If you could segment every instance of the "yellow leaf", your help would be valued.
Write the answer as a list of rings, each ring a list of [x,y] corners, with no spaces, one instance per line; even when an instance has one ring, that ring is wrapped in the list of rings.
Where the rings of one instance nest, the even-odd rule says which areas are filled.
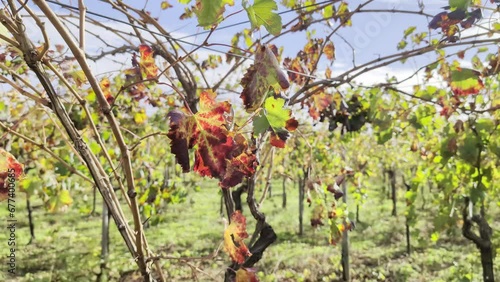
[[[138,124],[144,124],[147,119],[147,116],[144,110],[141,110],[135,114],[134,117],[134,121]]]
[[[161,9],[163,10],[173,7],[168,1],[162,1],[161,5]]]
[[[236,262],[240,264],[244,262],[246,258],[250,256],[251,254],[248,249],[243,240],[248,237],[248,233],[246,231],[246,220],[244,216],[237,210],[232,214],[231,219],[231,223],[226,229],[224,233],[224,248],[234,262]]]

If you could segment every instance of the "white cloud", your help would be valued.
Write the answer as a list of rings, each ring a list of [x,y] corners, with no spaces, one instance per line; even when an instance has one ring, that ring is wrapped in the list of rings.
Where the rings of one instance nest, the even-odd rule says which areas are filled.
[[[86,28],[89,34],[87,34],[86,49],[90,54],[98,54],[102,51],[110,50],[113,47],[108,47],[101,41],[92,36],[90,33],[98,34],[108,44],[117,47],[127,44],[125,40],[130,40],[134,44],[139,44],[138,40],[133,36],[129,36],[123,35],[125,39],[115,33],[95,25],[87,24]],[[355,82],[365,85],[372,85],[386,82],[387,78],[392,76],[396,77],[399,81],[405,79],[413,74],[416,70],[409,67],[397,67],[385,66],[363,74],[355,79]],[[103,75],[115,73],[120,70],[130,67],[130,54],[118,54],[113,56],[110,55],[97,62],[89,61],[91,67],[97,75]],[[213,83],[221,79],[223,75],[229,71],[231,66],[224,63],[214,70],[208,70],[203,73],[209,82]],[[37,26],[27,18],[25,18],[27,30],[33,41],[41,42],[43,39]],[[48,21],[46,25],[48,35],[51,40],[51,44],[64,44],[64,42],[58,33]],[[231,85],[238,85],[239,81],[244,73],[245,69],[252,62],[250,61],[242,68],[233,72],[229,78],[227,83]],[[107,21],[102,23],[111,29],[120,30],[126,33],[133,32],[132,28],[125,24],[112,21]],[[346,60],[342,62],[336,61],[332,67],[333,76],[340,74],[349,68],[350,61]],[[423,80],[421,74],[412,77],[400,85],[400,87],[409,89]],[[227,34],[223,32],[215,33],[210,39],[211,42],[227,42]],[[196,50],[196,54],[200,62],[215,52],[203,49]],[[415,3],[414,1],[398,0],[381,0],[382,3],[402,4]],[[185,41],[193,43],[199,42],[204,39],[204,36],[184,38]],[[478,27],[463,31],[462,37],[468,34],[474,34],[481,31]],[[344,50],[338,48],[338,55],[347,55],[345,57],[353,56],[350,49]],[[172,35],[177,38],[190,35],[181,31],[172,32]],[[390,24],[385,20],[380,19],[380,32],[383,32],[386,24]],[[78,34],[78,26],[68,25],[71,32],[76,35]],[[230,94],[226,94],[234,101],[239,100],[238,95]],[[148,39],[153,39],[151,35],[143,31],[143,36]],[[185,46],[188,51],[196,47],[185,44]],[[199,80],[199,86],[204,87],[206,84]],[[440,79],[436,79],[431,83],[439,83]],[[77,19],[71,19],[72,23],[77,23]],[[372,37],[377,38],[376,32]],[[237,87],[236,92],[242,89]],[[372,48],[370,44],[367,49]],[[437,3],[440,5],[446,3]],[[487,21],[483,24],[489,24]],[[223,47],[223,50],[228,48]]]
[[[396,88],[413,94],[413,89],[415,85],[431,85],[439,87],[446,87],[447,83],[443,80],[439,74],[434,74],[432,78],[427,80],[423,69],[417,72],[417,68],[413,68],[407,65],[403,67],[384,66],[362,74],[354,79],[353,83],[357,85],[369,86],[374,86],[386,83],[389,78],[396,78],[396,81],[392,80],[390,82],[401,82],[397,84],[392,84]],[[350,69],[339,69],[332,71],[332,77],[339,76]],[[339,89],[341,91],[345,90],[346,88],[351,87],[347,84],[343,84]],[[324,71],[318,73],[318,77],[325,79]]]

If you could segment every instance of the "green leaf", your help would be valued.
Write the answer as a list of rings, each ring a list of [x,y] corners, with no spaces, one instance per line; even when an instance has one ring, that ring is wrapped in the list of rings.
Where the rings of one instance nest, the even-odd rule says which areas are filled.
[[[440,149],[440,154],[442,158],[440,161],[442,164],[446,164],[449,160],[451,158],[457,153],[457,141],[455,136],[452,135],[442,141]]]
[[[254,130],[254,134],[257,135],[263,133],[269,129],[270,125],[270,124],[265,114],[265,110],[261,110],[260,114],[257,116],[256,117],[253,122]]]
[[[393,130],[392,128],[388,128],[390,129],[380,132],[377,133],[377,140],[378,144],[383,144],[390,140],[392,138]]]
[[[286,122],[290,116],[290,110],[282,108],[284,107],[285,100],[280,98],[276,99],[274,97],[270,97],[265,101],[264,108],[264,115],[259,116],[267,121],[267,125],[272,127],[273,129],[277,129],[285,126]],[[266,128],[256,128],[256,133],[260,133],[264,132]]]
[[[70,171],[69,170],[62,162],[58,162],[54,164],[55,170],[56,173],[62,176],[69,175]]]
[[[473,203],[477,203],[481,201],[485,198],[485,194],[483,190],[482,189],[478,187],[478,188],[475,187],[470,190],[470,199]]]
[[[244,7],[247,12],[248,16],[253,28],[258,28],[263,25],[269,33],[276,36],[280,34],[282,29],[282,24],[281,17],[277,13],[271,12],[278,9],[276,2],[273,0],[255,0],[253,5],[246,7]]]
[[[480,151],[479,149],[480,141],[475,135],[468,135],[464,140],[463,144],[460,146],[458,148],[460,158],[472,165],[476,165],[478,156]]]
[[[331,5],[329,5],[325,7],[323,11],[323,18],[328,19],[332,17],[333,15],[333,11],[334,13],[333,8],[335,6]]]
[[[439,164],[439,163],[446,164],[448,162],[449,158],[447,159],[442,158],[444,157],[437,155],[439,156],[435,156],[432,161],[434,162],[432,163]]]
[[[452,11],[453,10],[458,9],[466,11],[469,6],[471,2],[471,0],[449,0],[449,5]]]
[[[152,206],[149,204],[145,204],[143,207],[143,214],[145,218],[149,218],[151,216],[152,210]]]
[[[91,104],[92,103],[96,101],[96,95],[94,91],[90,91],[88,95],[87,96],[87,102],[88,100]]]
[[[476,125],[475,126],[477,131],[483,135],[487,136],[493,131],[495,127],[495,123],[492,119],[488,118],[481,118],[476,121]]]
[[[26,193],[28,197],[34,194],[36,190],[43,188],[43,182],[37,179],[40,176],[36,175],[28,178],[28,177],[24,179],[21,181],[21,185]]]
[[[439,233],[435,232],[433,233],[432,233],[431,237],[431,241],[435,243],[436,242],[439,240]]]
[[[240,96],[244,103],[247,112],[253,112],[259,108],[270,91],[270,85],[276,91],[289,88],[289,83],[286,74],[281,70],[278,62],[270,46],[259,45],[255,53],[255,59],[254,64],[247,69],[247,71],[241,81],[241,85],[243,86],[243,90]]]
[[[352,21],[350,17],[351,16],[350,11],[348,5],[348,3],[344,1],[342,1],[338,7],[338,9],[335,15],[336,20],[337,18],[340,19],[342,26],[352,26]]]
[[[412,26],[408,28],[404,31],[404,38],[406,38],[416,30],[416,26]]]
[[[403,49],[407,46],[407,42],[406,40],[402,40],[398,43],[397,48],[398,50],[402,50]]]
[[[405,198],[405,199],[409,200],[412,204],[414,202],[417,197],[417,193],[413,191],[409,190],[411,191],[406,191],[405,196],[404,194]]]
[[[97,155],[98,154],[100,153],[101,149],[100,145],[96,142],[91,142],[89,145],[90,149],[92,153]]]
[[[205,27],[209,27],[221,21],[222,15],[225,10],[225,5],[230,5],[230,6],[234,5],[234,0],[197,0],[196,3],[195,13],[197,16],[199,25]]]
[[[102,139],[104,140],[108,140],[111,136],[111,132],[108,130],[104,131],[102,133]]]
[[[258,135],[266,131],[271,128],[273,135],[271,138],[271,145],[278,147],[283,148],[286,140],[290,132],[295,130],[298,125],[297,121],[291,117],[291,110],[284,108],[285,100],[281,98],[268,97],[265,101],[264,106],[259,115],[255,118],[253,123],[254,127],[254,134]]]
[[[59,203],[63,205],[71,205],[73,201],[68,190],[62,190],[59,195]]]
[[[481,47],[477,49],[477,53],[481,53],[489,51],[489,48],[487,47]]]

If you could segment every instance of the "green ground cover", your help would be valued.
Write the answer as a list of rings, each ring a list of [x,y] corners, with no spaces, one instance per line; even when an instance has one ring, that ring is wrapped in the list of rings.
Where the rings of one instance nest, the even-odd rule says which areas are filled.
[[[426,214],[431,218],[432,207],[419,213],[419,222],[412,232],[413,254],[406,255],[404,215],[391,217],[391,204],[389,200],[380,198],[380,193],[369,192],[368,199],[360,208],[360,221],[350,234],[351,246],[351,270],[353,281],[481,281],[481,266],[478,252],[473,244],[463,238],[458,227],[431,240],[433,225],[425,220]],[[28,245],[29,231],[25,205],[18,203],[17,212],[17,281],[95,281],[100,269],[101,216],[89,216],[88,212],[91,200],[83,197],[65,212],[46,213],[40,203],[35,201],[34,219],[36,228],[36,240]],[[219,213],[220,197],[214,182],[204,182],[204,188],[199,191],[190,191],[185,202],[168,206],[158,217],[162,222],[145,230],[151,246],[165,255],[176,257],[192,257],[192,260],[162,259],[168,281],[222,281],[224,269],[230,260],[222,250],[212,259],[194,259],[212,254],[222,242],[224,222]],[[273,196],[265,201],[262,209],[278,236],[278,241],[267,250],[257,269],[261,281],[339,281],[341,273],[340,258],[340,246],[330,246],[327,242],[327,230],[313,230],[309,224],[310,209],[306,205],[304,235],[298,236],[298,190],[289,183],[288,204],[285,210],[281,208],[282,194],[275,190]],[[135,281],[138,276],[131,271],[137,269],[116,229],[112,224],[110,255],[108,265],[109,281]],[[0,281],[7,281],[6,271],[1,271]],[[0,218],[6,218],[6,209],[0,208]],[[497,220],[493,226],[496,235],[500,227]],[[5,242],[6,232],[0,232],[0,241]],[[500,272],[500,260],[496,259],[496,273]],[[250,235],[254,229],[250,219],[248,229]],[[18,201],[24,202],[24,196],[18,195]],[[250,217],[248,209],[244,209],[244,215]],[[282,189],[276,184],[274,190]],[[400,214],[404,211],[401,203]],[[497,234],[494,241],[499,242]]]

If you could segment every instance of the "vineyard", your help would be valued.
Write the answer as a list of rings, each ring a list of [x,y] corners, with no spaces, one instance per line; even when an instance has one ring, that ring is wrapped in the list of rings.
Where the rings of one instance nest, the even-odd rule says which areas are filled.
[[[106,0],[97,1],[5,0],[0,12],[0,216],[6,228],[0,234],[2,245],[1,281],[494,281],[500,274],[500,197],[500,4],[499,0],[399,1],[204,0],[138,1]]]
[[[370,200],[362,208],[356,229],[350,233],[351,275],[353,281],[457,281],[461,280],[481,281],[481,266],[475,246],[462,237],[458,226],[449,234],[442,233],[432,241],[433,215],[421,210],[418,216],[430,222],[420,221],[412,233],[412,256],[406,256],[404,215],[391,217],[392,208],[390,200],[377,193],[368,193]],[[213,208],[220,204],[220,197],[205,188],[197,192],[192,191],[185,201],[166,210],[161,222],[144,231],[156,249],[183,260],[168,259],[163,266],[164,271],[170,281],[208,281],[219,280],[227,262],[227,255],[221,250],[215,253],[222,241],[221,237],[224,224],[218,210]],[[36,242],[23,248],[19,258],[20,264],[19,271],[23,276],[22,281],[71,280],[84,281],[96,279],[100,273],[100,241],[93,238],[101,238],[101,220],[99,216],[89,217],[86,212],[74,208],[63,214],[44,214],[35,208]],[[266,252],[264,257],[258,265],[257,274],[259,281],[341,281],[341,247],[328,247],[327,230],[316,230],[310,227],[310,210],[306,210],[304,217],[305,224],[302,238],[297,235],[299,229],[298,212],[298,189],[287,182],[289,191],[286,209],[282,209],[282,196],[277,190],[262,208],[279,238]],[[108,262],[108,279],[115,281],[121,277],[127,282],[141,276],[132,272],[134,263],[130,258],[118,232],[111,230],[110,250]],[[27,244],[29,240],[28,220],[23,220],[19,235],[22,245]],[[211,182],[207,188],[216,189],[218,184]],[[273,187],[281,189],[281,182],[274,183]],[[400,203],[404,204],[404,193],[399,197]],[[254,227],[249,221],[247,229]],[[85,244],[86,248],[74,247]]]

